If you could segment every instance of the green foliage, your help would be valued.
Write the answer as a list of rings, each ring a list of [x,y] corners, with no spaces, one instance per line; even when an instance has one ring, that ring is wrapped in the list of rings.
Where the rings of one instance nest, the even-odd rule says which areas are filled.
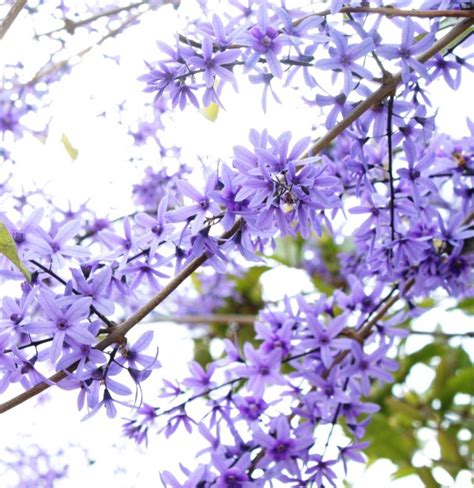
[[[28,281],[31,281],[31,276],[29,271],[24,265],[19,258],[16,244],[14,240],[7,229],[4,225],[0,223],[0,254],[2,254],[8,258],[23,274]]]
[[[231,277],[235,284],[235,290],[237,293],[237,299],[233,296],[228,297],[222,307],[213,312],[217,315],[257,315],[264,305],[262,297],[262,287],[260,281],[261,275],[270,269],[268,266],[255,266],[245,271],[244,275]],[[205,366],[211,362],[212,358],[209,352],[209,343],[212,338],[218,338],[233,337],[237,338],[239,344],[246,342],[255,343],[255,334],[253,326],[247,323],[243,324],[225,324],[216,322],[208,324],[208,326],[199,337],[194,339],[194,357],[201,365]],[[194,275],[192,282],[199,293],[201,286],[198,276]]]
[[[382,410],[374,416],[374,421],[368,425],[366,439],[372,442],[367,451],[370,463],[385,457],[396,464],[398,469],[393,477],[398,478],[410,475],[417,475],[426,487],[435,488],[440,486],[432,474],[433,467],[443,467],[454,479],[460,471],[469,469],[469,442],[459,435],[460,431],[467,428],[472,421],[472,408],[455,399],[458,394],[474,395],[474,368],[464,348],[451,346],[446,339],[440,338],[410,354],[400,354],[400,369],[394,375],[396,383],[374,390],[371,400],[379,404]],[[415,454],[424,448],[418,433],[423,427],[432,433],[439,445],[441,456],[437,459],[432,459],[430,466],[418,467],[414,466],[412,461]],[[423,393],[410,391],[406,382],[414,366],[421,364],[431,367],[436,376]]]
[[[366,451],[370,463],[382,458],[388,459],[398,467],[393,478],[401,478],[411,475],[417,476],[427,488],[440,488],[433,474],[434,467],[441,467],[454,478],[462,470],[470,469],[468,453],[474,448],[474,440],[465,435],[466,429],[474,431],[474,412],[470,405],[461,403],[462,398],[459,394],[474,396],[474,368],[465,348],[452,346],[448,338],[440,335],[433,335],[433,341],[408,354],[402,340],[397,355],[400,366],[394,373],[394,383],[380,387],[376,383],[368,400],[378,404],[381,408],[367,428],[366,439],[371,443]],[[232,277],[237,295],[228,298],[216,314],[257,315],[264,304],[262,298],[261,275],[272,268],[265,266],[253,266],[242,275]],[[345,277],[340,276],[339,254],[342,248],[328,235],[324,235],[311,244],[311,250],[317,253],[318,264],[310,276],[316,290],[330,295],[336,287],[347,287]],[[255,343],[253,326],[246,324],[214,324],[210,323],[206,333],[195,340],[195,359],[206,366],[211,359],[209,352],[209,343],[212,338],[233,337],[241,344],[246,340]],[[274,253],[268,259],[291,268],[304,269],[306,242],[298,235],[295,239],[287,238],[277,240]],[[440,457],[431,460],[428,466],[413,466],[414,455],[424,449],[423,437],[420,433],[421,428],[432,433],[432,438],[439,443]],[[421,365],[431,368],[434,375],[433,381],[420,391],[410,391],[409,380],[418,373],[413,369]],[[474,314],[474,298],[461,300],[456,308],[468,314]],[[422,309],[431,309],[436,306],[436,299],[429,297],[415,304]],[[400,328],[411,329],[411,320],[399,324]],[[193,282],[198,292],[200,288],[199,277],[193,277]],[[292,368],[285,364],[283,368]]]
[[[462,300],[456,305],[458,306],[451,308],[454,309],[459,309],[469,315],[474,315],[474,297],[470,297],[463,300]]]

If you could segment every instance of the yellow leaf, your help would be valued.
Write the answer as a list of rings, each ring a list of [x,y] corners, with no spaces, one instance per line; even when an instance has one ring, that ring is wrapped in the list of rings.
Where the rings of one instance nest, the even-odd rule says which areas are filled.
[[[219,106],[216,102],[211,102],[208,106],[200,109],[200,111],[204,116],[206,118],[212,122],[214,122],[217,118],[219,111]]]
[[[68,154],[72,160],[76,160],[78,156],[78,151],[71,143],[68,137],[63,132],[61,139],[61,141]]]
[[[14,240],[5,226],[0,222],[0,253],[7,257],[23,274],[28,281],[31,281],[31,276],[29,272],[19,258],[16,244]]]

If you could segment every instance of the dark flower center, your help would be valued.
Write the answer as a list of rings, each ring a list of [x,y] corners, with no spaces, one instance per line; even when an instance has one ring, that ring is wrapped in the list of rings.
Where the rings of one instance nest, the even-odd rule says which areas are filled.
[[[63,330],[67,329],[69,326],[68,322],[64,319],[62,319],[58,321],[57,324],[58,329]]]
[[[19,324],[22,320],[23,319],[22,315],[21,315],[17,313],[13,313],[10,317],[10,320],[16,324]]]
[[[268,35],[264,35],[261,39],[260,42],[263,46],[268,47],[270,47],[272,44],[272,40]]]
[[[349,57],[347,55],[343,55],[340,61],[340,62],[343,66],[347,66],[350,65],[351,61]]]
[[[360,370],[364,371],[368,370],[369,366],[369,363],[365,360],[361,360],[359,366]]]
[[[268,367],[266,366],[261,366],[259,369],[259,373],[264,376],[269,374],[269,372],[270,372]]]
[[[328,397],[332,397],[334,394],[334,388],[331,386],[326,386],[324,389],[324,394]]]
[[[288,456],[292,446],[292,442],[289,440],[282,441],[280,440],[275,444],[271,450],[271,453],[273,457],[276,461],[280,461],[286,459]]]
[[[325,334],[321,336],[320,341],[321,344],[326,345],[330,343],[330,338],[326,335]]]
[[[163,227],[159,224],[155,225],[151,228],[152,233],[157,234],[155,235],[160,235],[162,232],[163,231]]]
[[[20,244],[24,242],[25,240],[25,236],[23,232],[13,232],[12,236],[16,244]]]

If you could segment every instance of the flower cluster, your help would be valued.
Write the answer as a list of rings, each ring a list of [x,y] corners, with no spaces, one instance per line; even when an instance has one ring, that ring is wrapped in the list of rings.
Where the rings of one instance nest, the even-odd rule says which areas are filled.
[[[469,122],[470,135],[457,139],[435,132],[435,116],[427,86],[441,76],[456,90],[464,70],[472,68],[459,40],[471,21],[459,22],[442,38],[439,20],[397,20],[345,7],[347,18],[334,17],[344,4],[333,0],[328,11],[294,9],[268,1],[229,2],[236,15],[209,15],[210,21],[195,21],[189,36],[179,35],[174,47],[159,41],[163,56],[141,79],[155,96],[154,106],[160,116],[167,108],[223,104],[225,87],[247,74],[252,83],[263,84],[265,107],[268,91],[280,102],[272,85],[277,80],[300,88],[304,101],[325,113],[327,134],[321,138],[251,129],[248,146],[234,146],[233,157],[205,171],[202,180],[179,160],[179,148],[168,148],[157,139],[160,156],[177,160],[174,168],[149,166],[133,189],[137,211],[120,219],[99,216],[85,205],[76,210],[55,208],[47,194],[34,195],[49,209],[33,208],[31,194],[11,194],[0,212],[2,247],[0,274],[6,290],[0,316],[0,393],[19,383],[27,390],[54,385],[77,392],[77,406],[89,417],[102,409],[113,418],[119,405],[136,406],[136,416],[125,423],[124,434],[140,443],[147,442],[151,428],[168,437],[181,429],[201,435],[208,460],[191,469],[183,468],[184,484],[170,471],[161,474],[165,486],[212,487],[264,486],[276,480],[297,486],[336,486],[339,462],[345,469],[347,460],[362,461],[364,431],[377,407],[366,399],[374,382],[390,382],[397,363],[388,354],[405,332],[396,326],[416,314],[413,302],[442,287],[452,296],[473,296],[474,126]],[[205,366],[193,361],[189,376],[178,382],[165,379],[159,405],[133,405],[141,385],[161,365],[151,330],[131,339],[127,334],[179,287],[161,311],[171,311],[177,316],[210,314],[231,298],[244,304],[245,298],[224,276],[241,273],[246,263],[265,260],[279,238],[307,241],[296,265],[327,280],[333,295],[297,296],[260,311],[252,342],[225,341],[226,354]],[[0,132],[20,135],[24,105],[17,94],[8,92],[0,114]],[[336,269],[323,259],[318,244],[327,235],[347,244]],[[164,127],[158,119],[131,132],[137,146]],[[204,297],[194,297],[179,285],[202,266],[196,287]],[[385,43],[379,33],[382,25],[400,29],[400,44]],[[425,8],[458,10],[451,1],[426,2]],[[342,421],[347,428],[344,440],[333,441],[332,430]],[[138,7],[133,5],[110,14],[110,18]],[[198,402],[206,413],[192,410]]]

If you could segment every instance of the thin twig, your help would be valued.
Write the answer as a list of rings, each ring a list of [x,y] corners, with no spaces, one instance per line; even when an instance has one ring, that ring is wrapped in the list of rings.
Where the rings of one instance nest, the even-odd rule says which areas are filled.
[[[470,10],[420,10],[412,9],[408,10],[389,7],[343,7],[336,13],[341,14],[362,13],[383,15],[389,17],[405,17],[428,18],[463,18],[474,19],[474,11]],[[331,15],[331,10],[327,9],[316,13],[309,14],[295,21],[292,25],[297,26],[306,19],[312,17],[323,17]]]
[[[75,29],[82,26],[89,24],[103,17],[109,17],[120,13],[126,11],[128,11],[141,6],[141,5],[145,5],[148,3],[145,1],[138,1],[140,2],[133,3],[126,6],[118,7],[100,12],[89,17],[84,19],[75,21],[68,18],[63,18],[64,25],[61,27],[52,31],[47,32],[36,35],[38,37],[51,35],[51,34],[65,30],[70,34],[74,33]]]
[[[6,34],[17,17],[25,5],[27,0],[16,0],[0,26],[0,40],[3,39]]]
[[[393,156],[392,137],[393,131],[392,122],[393,108],[394,96],[393,92],[389,97],[388,101],[387,114],[387,127],[388,149],[388,169],[389,177],[390,199],[389,203],[390,213],[391,240],[394,241],[395,239],[395,194],[393,176]]]
[[[381,87],[363,101],[356,105],[354,109],[330,131],[316,143],[312,147],[309,151],[302,156],[303,158],[315,155],[329,146],[334,139],[369,109],[380,102],[393,93],[402,80],[401,72],[391,77],[386,77]],[[437,41],[426,51],[416,58],[419,62],[424,63],[447,46],[459,36],[469,29],[473,24],[473,19],[467,19],[459,23],[444,36]]]
[[[150,313],[164,300],[185,280],[209,258],[204,254],[195,259],[174,278],[153,298],[134,314],[117,327],[105,338],[94,347],[99,350],[103,350],[114,343],[120,343],[128,332],[145,317]],[[381,101],[391,94],[401,80],[401,74],[398,74],[382,86],[365,101],[361,103],[342,121],[309,150],[311,154],[316,154],[330,145],[335,138],[347,127],[375,104]],[[448,45],[473,24],[473,20],[467,19],[458,24],[444,36],[436,42],[424,53],[418,57],[419,62],[424,62]],[[51,385],[44,383],[40,383],[10,400],[0,405],[0,414],[5,412],[46,390]],[[368,324],[359,330],[358,334],[362,340],[370,333],[371,329],[379,319],[380,311]],[[232,228],[220,237],[225,240],[230,238],[240,230],[243,221],[239,219]],[[51,382],[56,383],[68,376],[66,371],[60,371],[49,378]],[[399,295],[395,295],[384,306],[390,308],[397,300]],[[77,363],[71,366],[68,371],[73,371],[77,367]]]

